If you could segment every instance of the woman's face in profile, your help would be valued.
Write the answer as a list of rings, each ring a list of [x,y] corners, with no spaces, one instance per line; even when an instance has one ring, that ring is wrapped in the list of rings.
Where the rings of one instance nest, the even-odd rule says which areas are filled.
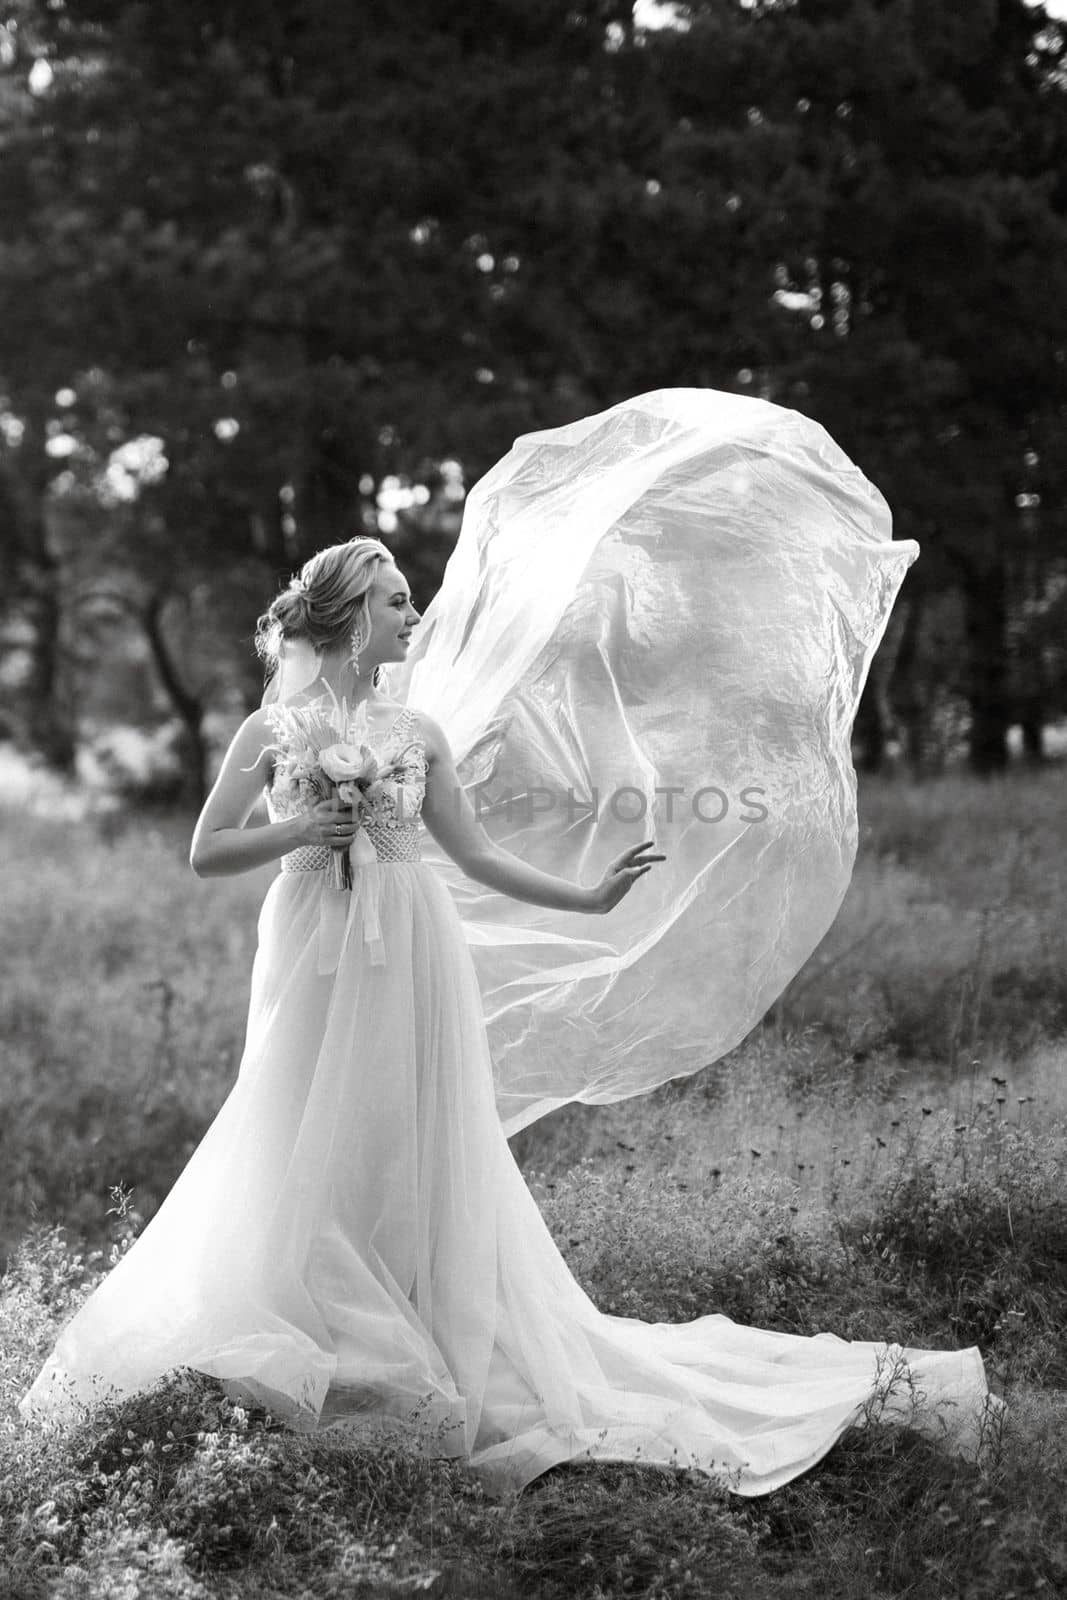
[[[420,613],[412,601],[410,587],[406,579],[396,565],[381,567],[371,588],[368,609],[371,625],[371,640],[376,662],[393,662],[405,659],[409,647],[411,633],[420,620]]]

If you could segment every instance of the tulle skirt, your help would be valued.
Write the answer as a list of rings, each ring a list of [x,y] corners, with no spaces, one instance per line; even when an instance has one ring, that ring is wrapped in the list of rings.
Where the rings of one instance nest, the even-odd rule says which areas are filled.
[[[322,872],[281,873],[262,905],[245,1052],[235,1086],[159,1212],[70,1322],[22,1405],[24,1415],[65,1415],[93,1398],[141,1392],[172,1368],[186,1366],[222,1379],[232,1393],[257,1399],[298,1429],[383,1422],[432,1440],[434,1453],[466,1458],[493,1491],[517,1490],[552,1466],[575,1458],[624,1459],[703,1469],[745,1496],[769,1492],[815,1463],[862,1411],[889,1359],[905,1358],[913,1382],[965,1449],[979,1427],[987,1385],[978,1351],[933,1353],[748,1329],[714,1313],[685,1324],[649,1324],[600,1312],[570,1274],[510,1153],[498,1116],[478,980],[449,891],[428,863],[382,863],[378,911],[386,961],[376,966],[357,931],[347,937],[335,974],[317,971]]]

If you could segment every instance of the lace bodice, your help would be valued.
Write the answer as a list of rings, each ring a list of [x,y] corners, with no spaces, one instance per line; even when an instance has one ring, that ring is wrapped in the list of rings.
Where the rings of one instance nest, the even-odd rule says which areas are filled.
[[[381,860],[418,859],[417,838],[426,782],[427,758],[415,713],[405,706],[384,729],[368,729],[359,715],[349,715],[346,726],[339,725],[335,709],[325,697],[302,706],[274,705],[268,710],[268,722],[275,739],[275,760],[271,783],[264,789],[270,820],[281,820],[308,809],[334,790],[313,775],[317,752],[337,743],[375,758],[380,769],[390,769],[363,815],[363,825]]]

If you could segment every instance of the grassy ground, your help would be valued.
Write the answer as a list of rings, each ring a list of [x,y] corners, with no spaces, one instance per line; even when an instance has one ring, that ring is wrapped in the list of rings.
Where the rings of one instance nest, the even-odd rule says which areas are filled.
[[[515,1501],[494,1504],[460,1468],[375,1439],[296,1439],[188,1374],[63,1436],[23,1429],[14,1407],[63,1320],[166,1192],[229,1086],[239,1057],[258,902],[270,875],[201,884],[183,866],[185,826],[50,825],[25,813],[1,818],[10,868],[1,956],[10,979],[1,1000],[0,1245],[11,1256],[0,1289],[0,1594],[33,1597],[336,1595],[750,1597],[996,1599],[1067,1592],[1067,1338],[1067,1087],[1066,774],[1057,770],[982,786],[964,779],[863,785],[861,859],[838,923],[762,1027],[722,1064],[621,1107],[570,1107],[527,1130],[514,1146],[570,1267],[604,1310],[678,1321],[713,1309],[767,1327],[938,1346],[979,1345],[1008,1407],[977,1466],[947,1455],[913,1432],[871,1424],[849,1434],[816,1471],[762,1502],[731,1501],[698,1474],[585,1464],[550,1472]]]

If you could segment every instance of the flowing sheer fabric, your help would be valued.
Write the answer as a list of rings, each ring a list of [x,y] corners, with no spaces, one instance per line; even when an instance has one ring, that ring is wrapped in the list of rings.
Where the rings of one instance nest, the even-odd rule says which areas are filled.
[[[814,425],[756,402],[688,392],[650,396],[558,433],[524,440],[479,488],[414,661],[402,673],[405,707],[378,739],[383,762],[407,751],[416,814],[361,853],[336,949],[332,893],[314,851],[288,857],[262,906],[244,1056],[231,1094],[156,1217],[72,1320],[22,1405],[26,1415],[60,1415],[95,1395],[138,1392],[176,1365],[211,1373],[304,1429],[373,1419],[431,1434],[428,1448],[465,1457],[493,1488],[514,1490],[561,1461],[591,1457],[700,1467],[746,1495],[766,1493],[812,1465],[859,1414],[894,1360],[934,1409],[927,1421],[973,1446],[987,1392],[978,1351],[930,1353],[746,1329],[713,1312],[685,1325],[650,1324],[600,1313],[570,1274],[512,1158],[497,1108],[516,1126],[565,1098],[615,1099],[712,1059],[747,1029],[821,936],[846,886],[856,834],[848,729],[866,669],[911,550],[891,545],[881,501]],[[672,856],[664,886],[650,873],[611,917],[583,924],[481,892],[443,864],[417,819],[426,775],[419,709],[443,722],[469,783],[627,783],[650,796],[659,783],[763,786],[766,822],[686,820],[655,832]],[[509,823],[502,808],[486,820],[544,866],[587,880],[637,835],[613,820],[566,823],[556,811]],[[309,665],[292,656],[282,687],[271,814],[299,804],[287,779],[284,702]]]
[[[833,922],[850,879],[857,844],[856,789],[849,742],[860,693],[905,572],[919,551],[913,541],[893,541],[887,504],[820,426],[802,415],[762,401],[701,389],[652,392],[565,427],[524,437],[471,491],[457,545],[404,664],[386,669],[386,692],[437,718],[449,738],[461,780],[492,838],[546,871],[589,884],[627,847],[653,836],[668,858],[603,920],[508,900],[467,879],[430,840],[423,850],[453,894],[478,973],[489,1032],[499,1112],[509,1135],[564,1101],[614,1102],[707,1066],[741,1041],[808,958]]]
[[[80,1402],[144,1390],[172,1367],[188,1366],[224,1380],[232,1394],[261,1401],[299,1430],[374,1422],[406,1431],[433,1453],[465,1457],[492,1490],[517,1490],[548,1468],[571,1459],[630,1459],[700,1468],[747,1496],[768,1492],[813,1464],[858,1415],[894,1361],[934,1407],[926,1423],[972,1448],[981,1420],[985,1376],[977,1350],[937,1354],[746,1329],[715,1313],[682,1325],[650,1324],[600,1313],[569,1272],[515,1164],[498,1117],[479,984],[453,901],[434,867],[399,850],[395,836],[377,839],[376,883],[358,868],[337,970],[318,970],[327,874],[307,868],[279,873],[261,913],[246,1046],[236,1084],[168,1198],[127,1254],[73,1318],[22,1405],[24,1415],[70,1415]],[[416,719],[406,710],[381,746],[383,761],[413,739]],[[900,1388],[887,1413],[908,1414],[907,1394]]]

